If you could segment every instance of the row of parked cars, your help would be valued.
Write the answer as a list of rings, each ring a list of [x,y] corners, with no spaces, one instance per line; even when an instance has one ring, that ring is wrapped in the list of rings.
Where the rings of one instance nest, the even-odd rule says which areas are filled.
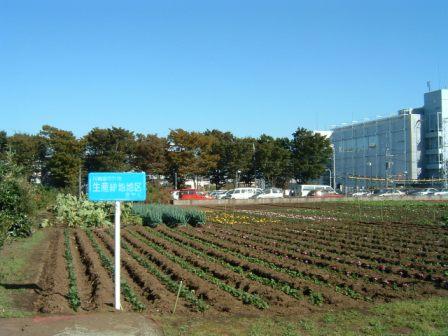
[[[252,187],[245,187],[228,190],[217,190],[209,192],[205,192],[194,189],[188,189],[174,190],[171,194],[173,200],[200,200],[223,199],[259,199],[278,198],[299,196],[303,197],[318,198],[342,198],[344,195],[335,191],[330,186],[320,186],[304,185],[298,194],[293,190],[285,190],[278,188],[269,188],[263,189]],[[355,197],[386,197],[403,196],[407,195],[412,196],[448,196],[448,189],[424,188],[426,189],[410,190],[387,189],[369,190],[363,190],[348,195]]]
[[[195,189],[185,189],[173,191],[171,194],[173,200],[196,200],[219,199],[247,199],[280,198],[284,197],[283,190],[278,188],[268,188],[264,189],[251,187],[244,187],[230,190],[217,190],[210,192],[202,192]]]
[[[359,191],[350,195],[356,197],[360,197],[377,196],[381,197],[398,196],[406,196],[404,195],[413,196],[448,196],[448,189],[443,189],[439,190],[434,188],[427,188],[423,189],[408,190],[388,189],[382,189],[370,191]]]
[[[267,199],[289,197],[300,196],[304,197],[337,198],[344,197],[344,195],[336,192],[329,186],[324,186],[321,188],[316,187],[309,190],[303,190],[303,193],[297,194],[292,190],[285,190],[278,188],[268,188],[264,189],[252,187],[244,187],[227,190],[217,190],[209,192],[204,192],[193,189],[187,189],[177,190],[172,192],[172,200],[199,200],[222,199]]]

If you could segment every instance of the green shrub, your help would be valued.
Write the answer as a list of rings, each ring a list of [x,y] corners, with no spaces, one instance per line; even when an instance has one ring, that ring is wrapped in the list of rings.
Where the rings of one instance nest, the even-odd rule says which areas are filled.
[[[2,247],[7,236],[9,228],[12,226],[13,221],[10,215],[9,217],[5,212],[0,212],[0,248]]]
[[[21,169],[13,163],[10,157],[6,157],[6,159],[0,161],[0,249],[2,246],[7,236],[18,237],[26,237],[32,235],[32,222],[29,217],[34,213],[36,208],[33,196],[32,187],[21,174]]]
[[[73,195],[65,194],[59,194],[56,199],[56,203],[54,210],[57,221],[70,227],[81,227],[85,228],[90,227],[105,227],[111,225],[111,214],[110,214],[112,205],[102,202],[91,202],[82,197],[79,199]]]
[[[185,209],[186,217],[188,224],[189,224],[195,227],[205,224],[206,218],[205,212],[192,208],[187,208],[189,209]]]
[[[172,206],[166,205],[168,206],[164,206],[162,217],[163,223],[170,227],[176,227],[180,225],[184,225],[187,224],[187,219],[185,210],[182,209],[174,206]]]
[[[130,202],[121,202],[121,223],[127,225],[142,225],[142,217],[134,213],[133,209],[134,205]],[[114,206],[110,208],[111,217],[114,216],[114,211],[115,213]]]
[[[159,206],[149,205],[136,205],[132,208],[136,215],[140,216],[142,219],[142,224],[146,226],[152,227],[156,227],[159,224],[163,223],[162,218],[162,211]]]
[[[198,226],[204,224],[206,220],[206,217],[204,212],[197,209],[191,208],[186,209],[171,205],[149,204],[151,205],[134,205],[133,209],[134,213],[140,216],[143,221],[143,225],[154,227],[159,224],[163,223],[170,227],[175,227],[179,225],[186,225],[187,223],[193,226]]]

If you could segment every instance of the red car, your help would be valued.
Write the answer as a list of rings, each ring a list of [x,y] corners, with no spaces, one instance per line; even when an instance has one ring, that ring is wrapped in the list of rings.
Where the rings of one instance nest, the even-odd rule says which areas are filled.
[[[205,196],[207,195],[203,192],[198,191],[195,189],[183,189],[179,191],[179,200],[207,200],[212,198],[207,196]]]

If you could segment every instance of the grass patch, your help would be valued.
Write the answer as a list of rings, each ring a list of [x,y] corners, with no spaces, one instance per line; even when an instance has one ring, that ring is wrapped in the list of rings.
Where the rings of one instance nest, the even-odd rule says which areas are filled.
[[[285,336],[294,336],[305,335],[312,336],[333,335],[348,336],[363,335],[376,336],[421,335],[429,336],[448,335],[448,298],[433,298],[422,301],[404,301],[374,306],[366,311],[351,310],[330,312],[303,316],[243,318],[234,317],[222,318],[203,318],[187,319],[180,317],[163,316],[156,318],[161,323],[165,336],[176,336],[187,335],[191,336],[214,335]]]
[[[14,308],[14,295],[26,295],[26,291],[23,289],[8,289],[1,285],[2,284],[9,284],[20,283],[29,280],[32,275],[28,268],[29,258],[34,248],[42,242],[46,234],[44,231],[38,231],[29,238],[18,239],[4,246],[0,254],[0,316],[4,318],[11,317],[22,317],[31,315],[33,313]]]

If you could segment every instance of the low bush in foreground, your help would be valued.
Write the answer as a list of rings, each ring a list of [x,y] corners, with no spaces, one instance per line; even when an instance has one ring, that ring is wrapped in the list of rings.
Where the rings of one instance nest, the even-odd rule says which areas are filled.
[[[89,201],[84,198],[78,198],[69,194],[59,194],[56,200],[56,204],[54,208],[56,219],[60,222],[71,227],[102,227],[111,225],[109,214],[108,204],[101,202],[94,203]]]
[[[111,226],[114,219],[115,206],[113,202],[92,202],[86,199],[84,196],[80,198],[69,194],[59,194],[56,199],[56,204],[53,209],[57,220],[61,223],[70,227],[94,228]],[[121,203],[121,222],[124,224],[141,224],[141,218],[133,213],[132,206],[128,203]]]

